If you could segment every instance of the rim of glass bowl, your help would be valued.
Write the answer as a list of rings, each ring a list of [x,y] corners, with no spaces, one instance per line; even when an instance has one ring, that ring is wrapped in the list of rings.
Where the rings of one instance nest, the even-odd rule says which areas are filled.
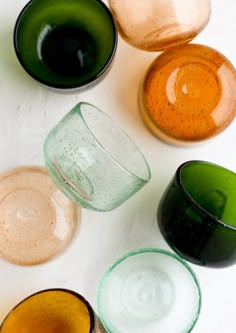
[[[151,178],[151,171],[146,159],[143,154],[139,148],[124,130],[118,125],[116,123],[110,116],[97,107],[89,103],[85,102],[79,102],[71,111],[74,109],[78,112],[87,128],[92,136],[103,152],[104,153],[108,155],[110,159],[127,173],[138,179],[142,180],[144,182],[148,183]],[[99,140],[93,133],[86,121],[81,110],[81,106],[83,106],[84,105],[88,105],[88,106],[96,109],[96,111],[102,113],[102,115],[108,118],[114,125],[118,131],[119,131],[130,141],[137,151],[145,164],[146,167],[147,177],[145,178],[140,177],[135,174],[122,165],[123,164],[113,157],[101,143]]]
[[[200,204],[198,204],[196,200],[194,200],[185,187],[181,177],[181,172],[184,167],[189,164],[205,164],[210,165],[218,169],[222,169],[235,176],[236,176],[234,172],[226,168],[216,164],[209,162],[198,160],[192,160],[184,163],[179,166],[176,172],[176,176],[177,182],[181,189],[188,202],[198,211],[205,217],[209,219],[214,223],[216,223],[228,228],[234,231],[236,231],[236,227],[235,227],[220,220],[203,208]]]
[[[5,322],[10,315],[15,310],[23,303],[29,299],[40,294],[44,293],[57,291],[66,293],[76,297],[77,298],[83,302],[86,306],[88,310],[90,319],[90,328],[89,333],[93,333],[93,331],[95,327],[95,314],[90,304],[89,303],[83,296],[72,290],[63,288],[51,288],[43,290],[34,293],[30,295],[25,298],[12,308],[9,312],[5,317],[0,325],[0,332]]]
[[[195,273],[188,263],[182,259],[182,258],[175,254],[166,250],[154,248],[143,248],[141,249],[132,251],[122,256],[113,263],[107,270],[103,276],[100,282],[98,289],[98,294],[97,298],[98,310],[101,322],[105,328],[109,333],[113,333],[111,328],[108,325],[105,319],[104,320],[104,315],[101,304],[102,302],[101,300],[103,292],[103,286],[109,276],[112,272],[120,263],[133,256],[145,253],[156,253],[168,256],[180,262],[188,271],[192,277],[198,292],[198,302],[197,311],[195,317],[191,323],[186,333],[190,333],[194,327],[198,319],[201,310],[202,302],[202,295],[199,281]]]
[[[41,1],[39,0],[30,0],[23,8],[20,12],[18,16],[14,27],[13,36],[13,42],[16,55],[18,60],[25,71],[35,80],[41,84],[45,86],[53,89],[57,89],[63,91],[68,91],[72,89],[80,89],[85,88],[89,85],[95,83],[109,68],[113,60],[116,53],[118,41],[118,33],[115,21],[112,14],[110,10],[103,1],[99,0],[94,0],[104,9],[111,21],[111,25],[113,32],[113,44],[112,51],[109,57],[106,62],[100,70],[90,78],[85,80],[83,84],[70,84],[66,87],[62,87],[58,85],[50,83],[43,79],[39,78],[37,74],[34,74],[31,70],[31,68],[26,65],[22,58],[20,53],[18,49],[18,43],[17,34],[21,19],[24,14],[28,9],[34,2]]]

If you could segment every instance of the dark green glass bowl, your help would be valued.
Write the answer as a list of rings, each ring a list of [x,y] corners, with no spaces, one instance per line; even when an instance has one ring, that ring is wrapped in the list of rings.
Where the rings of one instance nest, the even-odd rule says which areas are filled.
[[[113,18],[109,10],[102,1],[98,0],[32,0],[24,7],[17,20],[14,31],[14,44],[17,57],[26,72],[39,82],[49,87],[59,89],[76,89],[81,88],[96,82],[101,79],[110,66],[115,54],[117,46],[117,32]]]
[[[163,195],[159,204],[157,216],[158,222],[162,235],[173,250],[185,259],[193,263],[205,266],[214,267],[224,267],[232,265],[236,263],[236,174],[220,166],[210,163],[202,161],[189,161],[180,166]]]

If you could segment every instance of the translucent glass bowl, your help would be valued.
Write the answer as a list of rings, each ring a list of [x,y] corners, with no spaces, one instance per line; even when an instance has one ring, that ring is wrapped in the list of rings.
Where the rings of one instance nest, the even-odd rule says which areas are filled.
[[[236,263],[236,174],[229,170],[218,165],[202,161],[188,161],[180,166],[164,192],[158,206],[157,218],[160,229],[164,238],[176,253],[185,259],[199,265],[208,266],[217,268],[230,266]]]
[[[108,269],[101,282],[98,295],[98,311],[102,322],[106,330],[110,333],[134,333],[138,332],[147,333],[168,333],[173,332],[177,333],[190,332],[193,328],[199,316],[201,305],[201,294],[199,284],[195,275],[189,266],[182,259],[171,253],[163,250],[153,249],[142,249],[127,254],[119,259]]]
[[[117,43],[117,33],[113,18],[109,10],[102,1],[98,0],[32,0],[24,7],[17,20],[14,32],[14,42],[16,54],[19,61],[28,74],[39,82],[48,87],[56,89],[69,91],[75,89],[80,89],[96,83],[104,76],[111,64],[116,51]]]
[[[0,256],[4,259],[13,263],[21,265],[30,265],[42,263],[54,257],[65,250],[69,245],[74,240],[79,228],[80,216],[80,208],[74,204],[62,193],[58,189],[54,184],[48,174],[45,168],[32,166],[27,167],[19,167],[8,171],[0,175]]]
[[[86,208],[99,211],[106,211],[111,210],[119,206],[138,191],[149,182],[151,175],[149,167],[144,157],[138,148],[123,130],[119,128],[115,122],[111,118],[96,107],[88,103],[83,102],[78,104],[51,130],[46,139],[44,145],[44,152],[45,164],[52,179],[62,192],[77,204],[80,204]]]
[[[139,0],[109,0],[109,4],[112,12],[116,20],[120,35],[126,41],[133,46],[146,51],[158,51],[162,50],[191,41],[208,23],[210,16],[211,9],[210,0],[147,0],[143,1]]]
[[[97,323],[96,315],[88,302],[79,294],[70,290],[62,289],[50,289],[46,290],[43,290],[28,297],[18,304],[8,315],[3,322],[0,328],[1,333],[20,333],[39,332],[43,333],[58,332],[99,333],[96,329]]]
[[[209,47],[195,44],[191,44],[183,46],[175,47],[168,51],[164,52],[154,60],[148,69],[141,85],[140,94],[140,110],[144,123],[151,132],[160,139],[170,144],[178,146],[186,146],[195,144],[210,139],[224,130],[232,121],[235,117],[236,113],[236,71],[230,61],[217,51]]]

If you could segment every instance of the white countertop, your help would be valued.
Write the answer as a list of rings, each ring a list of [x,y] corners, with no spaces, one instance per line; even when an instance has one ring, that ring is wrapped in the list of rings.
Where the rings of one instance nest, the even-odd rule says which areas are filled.
[[[21,267],[0,260],[0,323],[5,316],[20,300],[37,291],[48,288],[58,287],[72,289],[84,295],[96,310],[96,298],[99,281],[110,264],[120,256],[132,250],[144,247],[155,247],[169,249],[161,236],[156,223],[156,210],[160,197],[178,166],[187,160],[198,159],[213,162],[236,171],[235,141],[236,137],[236,120],[221,134],[211,141],[197,147],[181,148],[170,146],[156,139],[144,126],[139,114],[137,103],[137,93],[140,81],[152,59],[156,57],[156,53],[146,53],[133,48],[120,40],[114,64],[108,76],[96,87],[85,92],[66,95],[53,92],[41,86],[27,75],[21,67],[16,58],[13,47],[13,29],[17,16],[27,0],[0,0],[0,173],[13,167],[24,165],[43,165],[42,145],[47,132],[79,101],[88,101],[112,116],[134,140],[144,154],[151,168],[152,176],[150,183],[120,207],[108,213],[98,213],[82,209],[82,225],[75,241],[61,256],[47,263],[31,267]],[[201,315],[192,333],[236,333],[235,315],[236,301],[236,265],[223,269],[212,269],[191,265],[197,275],[201,285],[203,300]],[[235,40],[236,22],[236,2],[232,0],[212,0],[212,17],[208,27],[193,41],[216,48],[227,57],[236,67],[236,44]]]

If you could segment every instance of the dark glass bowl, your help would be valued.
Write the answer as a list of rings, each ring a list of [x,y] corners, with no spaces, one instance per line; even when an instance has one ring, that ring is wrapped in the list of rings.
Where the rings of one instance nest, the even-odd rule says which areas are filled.
[[[159,204],[157,216],[158,222],[162,235],[174,251],[185,259],[195,264],[212,267],[224,267],[232,265],[236,263],[236,174],[220,166],[210,163],[202,161],[189,161],[180,166],[163,195]]]
[[[31,0],[24,8],[21,12],[17,20],[14,31],[14,44],[17,57],[26,72],[39,82],[51,88],[68,90],[81,88],[96,82],[101,79],[110,66],[116,51],[117,43],[117,32],[113,18],[109,10],[101,0]]]

